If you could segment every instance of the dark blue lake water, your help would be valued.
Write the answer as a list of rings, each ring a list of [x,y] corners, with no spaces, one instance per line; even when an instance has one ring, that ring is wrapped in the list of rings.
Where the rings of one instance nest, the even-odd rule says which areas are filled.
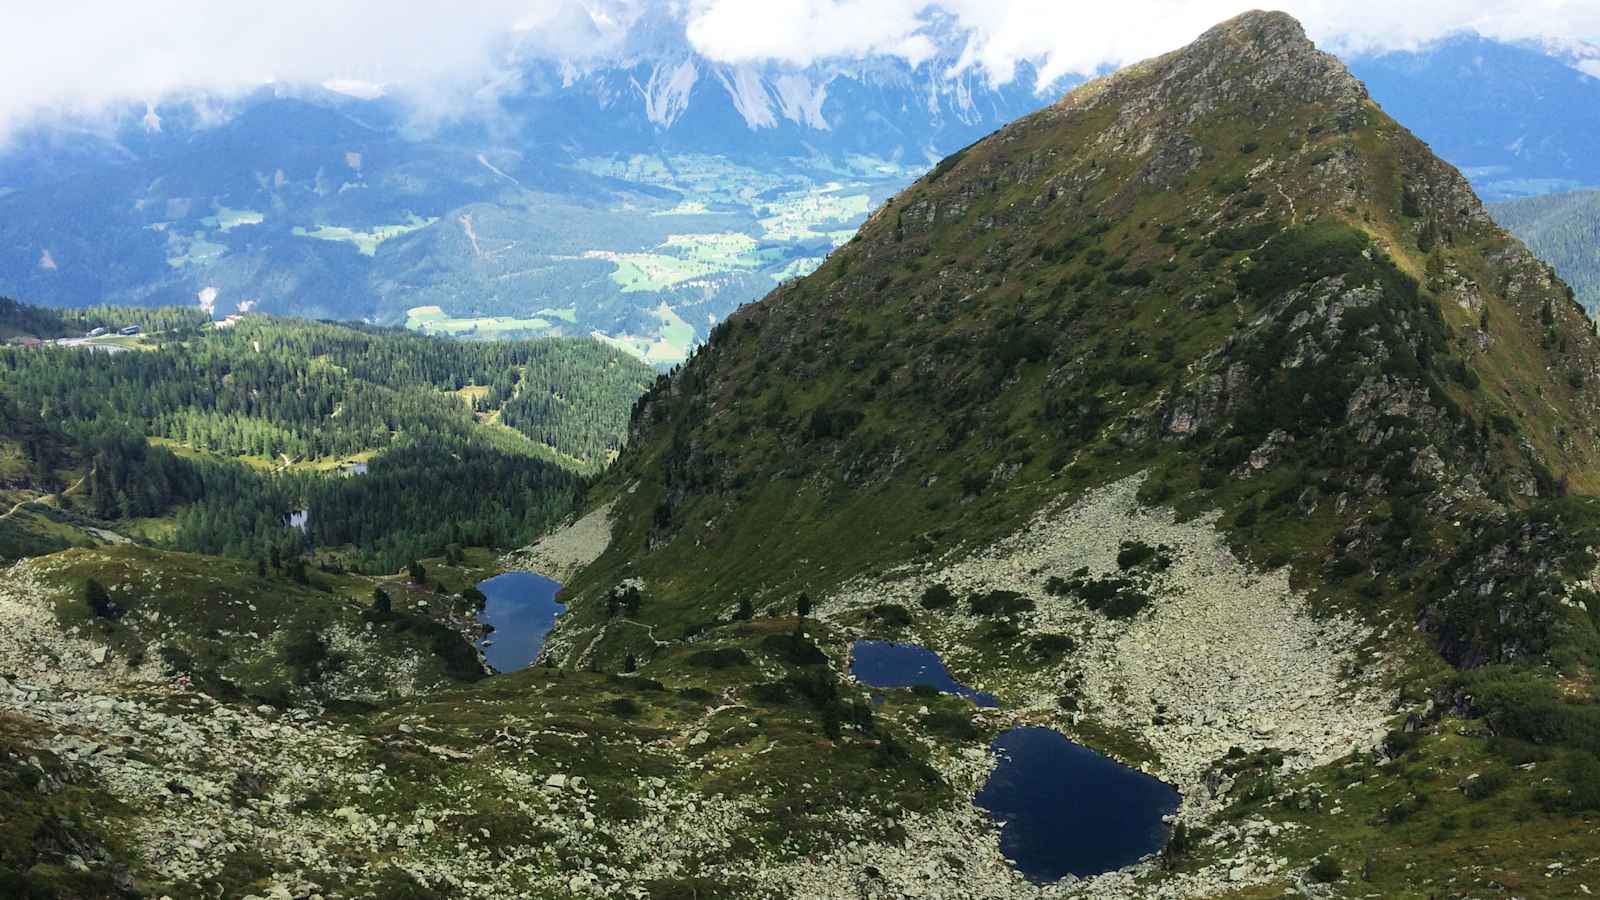
[[[858,640],[852,646],[850,672],[857,680],[872,687],[887,688],[907,688],[919,685],[930,686],[942,692],[964,696],[980,707],[993,708],[999,706],[993,694],[980,692],[961,684],[951,677],[937,654],[921,646],[876,640]]]
[[[487,597],[485,608],[478,616],[479,621],[493,626],[494,630],[479,644],[489,664],[499,672],[511,672],[528,666],[536,659],[556,619],[566,608],[554,599],[561,586],[553,580],[528,572],[510,572],[480,582],[476,585]]]
[[[1163,782],[1077,744],[1051,729],[1028,726],[1004,732],[990,744],[999,759],[998,767],[973,801],[1003,824],[1000,841],[1002,852],[1026,878],[1037,883],[1057,881],[1069,873],[1082,878],[1125,867],[1162,848],[1168,834],[1161,818],[1178,810],[1179,792]]]

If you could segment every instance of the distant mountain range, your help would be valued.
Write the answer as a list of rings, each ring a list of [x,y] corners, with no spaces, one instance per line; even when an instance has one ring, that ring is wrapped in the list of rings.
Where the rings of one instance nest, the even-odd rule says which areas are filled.
[[[666,16],[638,24],[602,60],[524,60],[489,112],[443,122],[419,120],[408,104],[365,82],[267,86],[245,97],[132,107],[105,129],[39,128],[21,135],[0,159],[0,293],[59,307],[100,303],[201,305],[220,315],[243,309],[390,324],[471,337],[595,333],[660,366],[680,362],[717,321],[786,280],[809,272],[853,234],[867,214],[939,159],[1062,94],[1071,82],[1042,86],[1026,64],[1013,82],[995,87],[978,71],[954,71],[962,35],[940,34],[946,53],[915,66],[891,57],[803,66],[719,64],[693,52],[680,22]],[[1600,123],[1573,110],[1600,110],[1600,81],[1579,71],[1580,55],[1462,36],[1420,51],[1357,59],[1353,67],[1381,102],[1464,171],[1486,197],[1499,198],[1600,183],[1600,162],[1590,155]]]
[[[795,67],[719,65],[693,53],[681,32],[642,29],[619,57],[600,63],[530,61],[492,114],[422,132],[402,104],[376,86],[346,83],[314,88],[271,87],[230,103],[130,109],[112,133],[34,130],[0,159],[0,292],[52,305],[104,303],[211,305],[218,315],[241,308],[397,324],[463,334],[602,333],[655,363],[675,363],[714,322],[788,278],[807,273],[850,235],[870,210],[946,154],[1036,107],[1057,90],[1037,91],[1030,69],[1009,85],[993,87],[978,73],[949,74],[953,55],[912,66],[893,58]]]
[[[1418,50],[1358,58],[1350,66],[1388,112],[1428,143],[1435,152],[1461,169],[1484,199],[1500,200],[1600,185],[1600,155],[1593,152],[1600,139],[1600,49],[1577,43],[1546,46],[1500,42],[1472,35],[1459,35]]]

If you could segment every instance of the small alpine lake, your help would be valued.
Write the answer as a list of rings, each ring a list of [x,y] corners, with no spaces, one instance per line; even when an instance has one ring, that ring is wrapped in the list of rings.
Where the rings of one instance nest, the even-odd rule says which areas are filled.
[[[948,672],[937,654],[922,646],[878,640],[856,640],[852,646],[850,674],[864,684],[874,687],[890,689],[928,686],[945,693],[966,697],[979,707],[994,708],[999,705],[994,695],[972,689],[956,681]]]
[[[554,599],[561,586],[557,582],[534,573],[517,571],[505,573],[477,583],[477,587],[486,597],[485,607],[477,616],[480,623],[491,626],[493,630],[477,643],[489,664],[498,672],[505,673],[525,668],[538,657],[546,637],[565,607]]]
[[[1163,818],[1177,811],[1181,797],[1172,786],[1083,746],[1044,726],[1021,726],[1003,732],[989,744],[998,765],[973,799],[1000,827],[1000,851],[1026,879],[1039,884],[1055,882],[1069,875],[1085,878],[1129,866],[1162,849],[1169,835]],[[979,708],[998,708],[996,696],[975,690],[953,679],[936,652],[917,645],[864,639],[853,642],[849,673],[863,684],[876,688],[891,689],[926,686],[971,700]]]
[[[1181,797],[1175,789],[1154,777],[1121,764],[1072,741],[1052,729],[1026,725],[1002,733],[990,744],[999,764],[973,801],[1001,825],[1000,850],[1023,876],[1036,883],[1054,882],[1069,874],[1082,878],[1120,869],[1162,849],[1168,836],[1163,817],[1177,811]]]

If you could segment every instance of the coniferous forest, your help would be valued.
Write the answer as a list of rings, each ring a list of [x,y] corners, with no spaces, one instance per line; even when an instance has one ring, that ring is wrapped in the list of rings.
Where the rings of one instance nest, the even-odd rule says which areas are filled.
[[[57,345],[0,347],[0,439],[12,446],[5,487],[43,493],[68,490],[60,512],[106,522],[158,521],[159,541],[187,550],[246,558],[279,558],[325,550],[359,571],[386,572],[454,545],[507,546],[526,541],[571,511],[588,477],[620,449],[630,407],[655,372],[619,351],[586,338],[486,343],[455,342],[396,330],[251,316],[220,330],[180,311],[99,309],[71,315],[7,302],[0,309],[0,326],[15,334],[75,336],[85,324],[137,322],[149,332],[134,349],[110,353]],[[340,470],[351,459],[368,462],[360,476]],[[0,529],[0,555],[21,555],[10,549]]]

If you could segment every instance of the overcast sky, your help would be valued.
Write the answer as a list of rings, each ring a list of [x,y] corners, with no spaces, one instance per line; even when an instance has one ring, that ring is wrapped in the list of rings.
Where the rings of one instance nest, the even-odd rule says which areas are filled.
[[[177,95],[234,92],[268,82],[339,83],[354,91],[376,82],[444,109],[491,96],[514,54],[603,55],[624,41],[627,30],[645,12],[646,0],[268,0],[0,0],[0,136],[36,116],[82,115],[121,101],[159,102]],[[1217,22],[1254,6],[1229,0],[890,0],[650,0],[653,9],[686,22],[689,38],[703,54],[725,62],[774,59],[803,64],[820,57],[888,53],[920,61],[931,49],[924,31],[930,16],[942,9],[973,32],[962,63],[1007,81],[1019,59],[1040,61],[1047,77],[1095,71],[1177,48]],[[1281,7],[1301,18],[1319,44],[1342,53],[1410,47],[1464,28],[1499,37],[1600,41],[1600,0],[1287,0]]]

